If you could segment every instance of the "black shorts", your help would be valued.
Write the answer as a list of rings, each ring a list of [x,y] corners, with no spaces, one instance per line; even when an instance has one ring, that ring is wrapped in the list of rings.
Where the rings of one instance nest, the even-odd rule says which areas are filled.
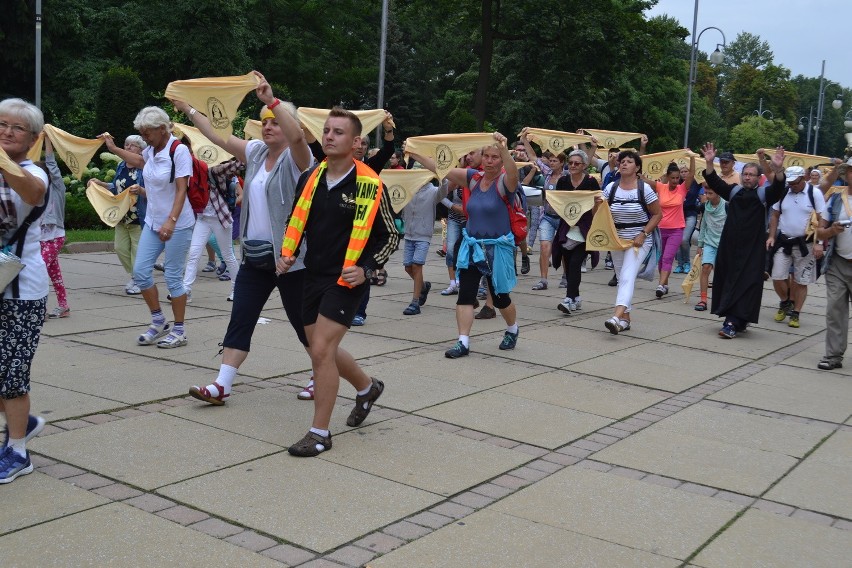
[[[349,328],[367,288],[367,283],[351,288],[337,284],[338,276],[319,275],[309,273],[305,275],[302,317],[305,326],[316,324],[319,314]]]

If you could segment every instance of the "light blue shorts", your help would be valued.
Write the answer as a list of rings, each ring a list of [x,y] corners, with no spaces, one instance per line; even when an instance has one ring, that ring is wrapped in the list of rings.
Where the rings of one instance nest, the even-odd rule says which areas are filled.
[[[543,215],[540,222],[538,230],[539,232],[539,238],[540,242],[552,242],[554,238],[559,225],[560,220],[557,216],[556,218],[547,215]]]
[[[710,245],[705,245],[702,250],[701,264],[709,264],[715,266],[715,262],[717,254],[717,248]]]
[[[411,266],[412,264],[421,265],[425,265],[429,249],[430,243],[429,241],[417,241],[404,239],[403,264],[405,266]]]

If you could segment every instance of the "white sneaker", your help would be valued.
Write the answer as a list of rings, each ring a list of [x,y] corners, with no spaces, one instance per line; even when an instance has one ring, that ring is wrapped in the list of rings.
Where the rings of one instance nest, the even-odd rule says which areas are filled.
[[[621,327],[621,331],[626,331],[630,329],[630,322],[629,320],[619,319],[619,323]]]
[[[616,335],[624,329],[621,325],[621,320],[614,316],[605,321],[605,327],[609,330],[611,334]]]
[[[575,312],[576,311],[581,310],[582,306],[582,302],[581,297],[580,298],[579,296],[575,298],[573,302],[574,306],[573,308]]]
[[[179,335],[172,331],[163,338],[156,342],[157,348],[165,348],[167,349],[179,347],[187,345],[187,337],[184,333]]]
[[[227,301],[232,302],[234,301],[234,293],[233,291],[228,295],[227,300]]]
[[[558,310],[567,315],[571,315],[572,311],[574,311],[574,307],[573,302],[570,298],[566,298],[557,306]]]
[[[451,282],[447,288],[441,291],[441,295],[446,296],[453,295],[457,295],[458,293],[458,288],[455,282]]]
[[[588,271],[587,266],[587,260],[584,260],[581,265],[581,273],[585,273]]]
[[[139,295],[141,294],[141,290],[138,286],[134,284],[134,285],[125,288],[126,295]]]

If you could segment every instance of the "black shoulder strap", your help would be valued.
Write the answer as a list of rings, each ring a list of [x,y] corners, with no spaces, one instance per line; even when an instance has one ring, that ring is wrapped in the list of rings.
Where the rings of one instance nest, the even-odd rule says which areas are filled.
[[[608,205],[611,207],[614,202],[616,192],[618,188],[620,179],[612,182],[612,184],[613,184],[608,197]]]
[[[729,196],[728,202],[730,202],[737,193],[742,190],[742,186],[738,184],[732,188],[730,193]]]
[[[174,157],[177,146],[181,144],[180,140],[175,140],[171,145],[170,149],[169,154],[171,161],[171,170],[169,183],[174,183],[175,179],[175,164]]]
[[[813,191],[814,189],[812,184],[808,183],[807,186],[807,190],[809,199],[813,210],[816,210],[815,204],[815,200]]]
[[[26,238],[26,234],[29,228],[44,212],[48,206],[50,195],[50,177],[48,173],[48,185],[45,192],[44,203],[40,206],[34,207],[27,216],[7,243],[6,246],[10,246],[14,243],[17,243],[15,255],[19,258],[22,258],[23,250]],[[19,294],[19,277],[17,276],[10,284],[12,288],[12,294],[13,298],[18,298]]]
[[[644,211],[649,220],[651,216],[647,203],[644,192],[644,182],[641,178],[637,178],[637,186],[638,200],[640,205]]]

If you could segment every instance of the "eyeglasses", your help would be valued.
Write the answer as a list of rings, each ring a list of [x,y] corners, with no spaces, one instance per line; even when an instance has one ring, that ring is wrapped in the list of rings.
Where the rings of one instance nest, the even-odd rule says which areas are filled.
[[[569,161],[568,164],[570,166],[580,166],[584,165],[583,162],[571,161]]]
[[[10,128],[14,135],[25,133],[30,131],[27,128],[21,125],[17,124],[10,124],[6,122],[0,122],[0,131],[4,131]]]

